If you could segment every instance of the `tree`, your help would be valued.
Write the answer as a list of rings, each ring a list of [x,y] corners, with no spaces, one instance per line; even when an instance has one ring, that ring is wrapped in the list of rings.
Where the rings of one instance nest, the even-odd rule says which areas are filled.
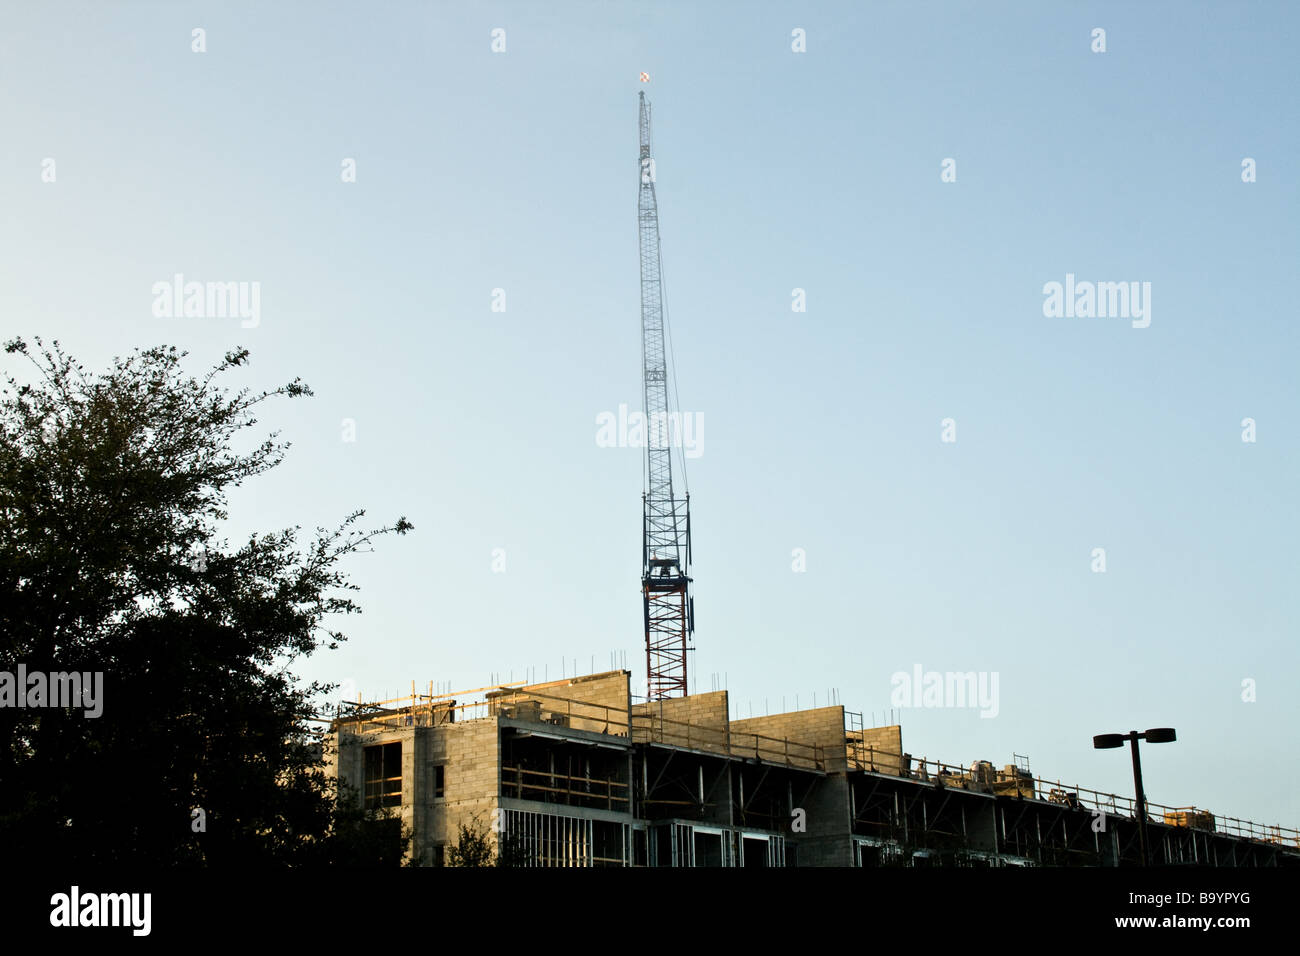
[[[479,816],[475,815],[468,823],[462,821],[459,825],[458,842],[447,849],[447,865],[453,867],[513,867],[527,865],[528,854],[521,840],[512,834],[500,831],[495,845]]]
[[[447,865],[454,867],[487,867],[493,865],[494,849],[487,830],[476,820],[468,824],[460,822],[458,842],[447,849]]]
[[[339,795],[330,838],[320,845],[319,859],[314,862],[353,867],[393,867],[414,865],[407,855],[413,838],[413,832],[403,825],[399,816],[391,810],[366,811],[362,809],[360,797],[355,789],[345,787]]]
[[[89,374],[60,349],[15,339],[4,346],[9,355],[25,356],[37,373],[25,384],[10,374],[0,397],[0,680],[24,664],[27,673],[102,675],[100,717],[83,708],[0,706],[0,844],[17,857],[25,849],[87,863],[299,864],[372,855],[355,814],[325,774],[311,713],[329,685],[301,683],[288,669],[295,660],[346,639],[326,622],[359,611],[339,562],[387,533],[412,530],[406,519],[365,532],[356,526],[365,512],[354,511],[333,532],[318,528],[309,546],[298,546],[299,527],[254,536],[236,548],[216,536],[231,488],[278,465],[288,447],[274,433],[246,452],[232,446],[242,431],[256,425],[255,410],[270,398],[311,396],[300,379],[270,391],[229,393],[217,379],[248,360],[247,349],[234,349],[200,379],[185,376],[175,347],[139,349],[100,375]]]

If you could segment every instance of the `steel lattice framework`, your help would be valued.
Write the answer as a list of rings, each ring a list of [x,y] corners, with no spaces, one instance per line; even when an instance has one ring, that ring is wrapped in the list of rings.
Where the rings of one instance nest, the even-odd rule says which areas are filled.
[[[639,114],[640,154],[639,227],[643,377],[647,451],[643,513],[643,597],[649,698],[659,699],[687,693],[687,641],[693,630],[693,604],[689,591],[690,532],[689,497],[674,497],[671,458],[674,435],[680,440],[680,422],[670,415],[663,301],[662,265],[653,160],[651,156],[650,109],[641,91]]]

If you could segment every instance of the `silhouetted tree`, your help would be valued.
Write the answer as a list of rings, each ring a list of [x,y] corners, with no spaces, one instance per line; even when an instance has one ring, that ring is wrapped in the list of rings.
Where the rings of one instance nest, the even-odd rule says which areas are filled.
[[[26,356],[37,372],[25,383],[10,375],[0,398],[0,672],[103,672],[102,715],[94,719],[78,709],[0,707],[0,844],[14,860],[26,851],[67,861],[184,864],[289,864],[392,861],[391,830],[364,826],[367,815],[340,799],[321,762],[321,738],[308,718],[330,686],[302,683],[287,669],[293,661],[345,638],[323,624],[331,616],[358,612],[338,563],[382,534],[412,529],[404,517],[388,527],[359,531],[360,510],[300,548],[297,528],[256,535],[235,548],[216,537],[231,488],[278,465],[287,447],[271,435],[245,453],[231,447],[239,432],[255,425],[254,411],[269,398],[311,395],[301,380],[256,394],[219,388],[217,377],[247,362],[248,351],[235,349],[200,379],[185,376],[175,347],[139,349],[101,374],[90,374],[59,349],[15,339],[5,346],[9,356]]]
[[[509,833],[499,832],[495,845],[487,829],[477,815],[468,822],[460,822],[457,843],[447,848],[447,865],[455,867],[509,867],[522,866],[527,863],[527,854],[522,841]]]

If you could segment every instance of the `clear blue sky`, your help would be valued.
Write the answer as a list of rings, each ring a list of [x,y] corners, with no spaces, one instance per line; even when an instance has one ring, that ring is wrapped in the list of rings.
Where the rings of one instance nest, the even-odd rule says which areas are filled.
[[[704,419],[702,455],[691,462],[697,617],[696,688],[725,673],[737,716],[824,701],[831,686],[850,709],[881,713],[896,670],[997,671],[1001,713],[913,708],[901,720],[909,752],[959,763],[1029,754],[1034,772],[1101,789],[1132,790],[1127,757],[1089,749],[1092,734],[1172,724],[1181,738],[1144,756],[1151,800],[1299,826],[1297,578],[1297,80],[1298,17],[1295,4],[149,3],[5,4],[0,33],[0,334],[55,337],[92,368],[136,346],[178,343],[199,370],[239,343],[253,350],[244,383],[263,388],[302,375],[317,397],[274,405],[261,419],[295,444],[283,466],[236,495],[231,533],[334,524],[359,506],[378,522],[408,515],[417,530],[349,563],[366,613],[350,622],[351,641],[303,671],[386,697],[432,679],[459,687],[573,667],[605,669],[617,648],[641,681],[640,452],[596,446],[596,415],[639,402],[636,92],[654,101],[658,190],[681,404]],[[261,283],[261,325],[245,330],[236,318],[154,318],[151,286],[179,272],[189,279]],[[1043,317],[1043,285],[1066,277],[1152,283],[1151,323]],[[357,183],[340,182],[343,158],[356,158]],[[1106,548],[1107,573],[1092,573],[1092,548]],[[944,158],[957,160],[957,183],[939,181]],[[192,28],[206,29],[207,53],[191,52]],[[1241,182],[1242,158],[1256,160],[1258,182]],[[1106,29],[1106,53],[1090,51],[1092,28]],[[792,29],[806,30],[807,53],[791,52]],[[341,441],[341,419],[356,419],[356,443]],[[792,549],[806,549],[807,572],[791,572]],[[939,441],[946,417],[957,421],[957,443]],[[492,573],[492,548],[506,549],[506,573]],[[793,288],[806,289],[807,312],[791,312]],[[1257,442],[1241,442],[1244,417],[1257,421]],[[506,52],[491,52],[492,29],[506,30]],[[42,159],[56,160],[56,182],[41,182]],[[492,289],[506,290],[506,312],[491,312]],[[1256,703],[1240,699],[1245,678],[1257,680]]]

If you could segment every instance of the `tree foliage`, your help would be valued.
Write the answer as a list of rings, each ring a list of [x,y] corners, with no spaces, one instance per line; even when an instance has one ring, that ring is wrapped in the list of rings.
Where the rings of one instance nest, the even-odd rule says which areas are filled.
[[[293,661],[346,639],[330,623],[359,609],[339,562],[385,534],[412,529],[404,517],[390,526],[361,531],[361,510],[300,545],[300,527],[256,535],[235,547],[217,537],[230,490],[280,464],[288,447],[274,433],[242,452],[234,447],[265,401],[313,394],[299,379],[270,391],[229,393],[219,377],[248,361],[247,349],[233,350],[199,379],[187,376],[174,346],[137,350],[101,374],[90,374],[59,348],[15,339],[5,345],[9,356],[26,357],[33,371],[25,382],[10,374],[0,397],[0,671],[103,673],[103,716],[89,719],[81,710],[0,707],[0,844],[13,853],[27,848],[85,862],[238,863],[384,862],[390,854],[362,824],[365,815],[341,799],[321,765],[321,739],[308,719],[329,686],[301,683],[288,669]]]
[[[476,822],[470,823],[461,822],[457,843],[449,846],[447,853],[447,864],[453,867],[487,867],[493,865],[494,848],[487,830]]]
[[[454,867],[512,867],[526,865],[527,853],[521,841],[509,833],[498,833],[497,841],[493,841],[487,829],[477,816],[467,822],[460,822],[457,843],[449,846],[447,852],[447,865]]]

